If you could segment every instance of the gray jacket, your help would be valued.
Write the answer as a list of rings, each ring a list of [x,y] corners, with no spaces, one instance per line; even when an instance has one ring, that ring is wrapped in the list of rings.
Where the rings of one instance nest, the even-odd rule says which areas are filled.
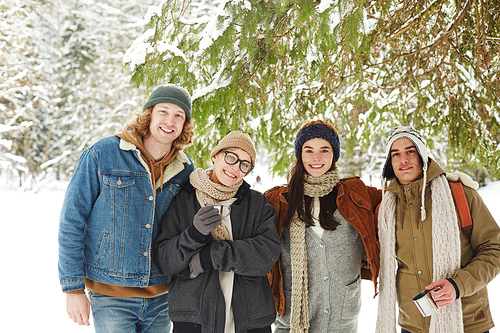
[[[219,270],[227,272],[235,271],[232,304],[236,328],[236,332],[246,332],[251,329],[269,326],[274,322],[276,313],[272,292],[266,275],[277,260],[281,247],[275,224],[276,212],[261,193],[251,190],[249,185],[244,182],[236,194],[237,199],[231,209],[233,241],[212,242],[212,235],[204,236],[193,227],[193,219],[200,207],[195,194],[195,189],[188,182],[174,199],[161,223],[160,232],[155,244],[156,261],[163,272],[172,275],[169,294],[169,314],[172,322],[186,322],[202,324],[202,332],[224,332],[225,312],[224,298],[219,281]],[[194,279],[189,278],[189,260],[199,251],[201,262],[205,271]]]
[[[337,209],[333,216],[341,224],[334,230],[325,230],[321,238],[310,228],[306,228],[305,240],[307,248],[308,290],[309,332],[317,332],[340,333],[357,332],[358,317],[361,303],[361,271],[362,259],[365,252],[360,234],[353,226],[349,224]],[[284,228],[282,235],[282,242],[281,265],[286,306],[284,316],[278,315],[275,323],[276,327],[275,333],[290,332],[290,315],[292,280],[290,246],[290,229]]]

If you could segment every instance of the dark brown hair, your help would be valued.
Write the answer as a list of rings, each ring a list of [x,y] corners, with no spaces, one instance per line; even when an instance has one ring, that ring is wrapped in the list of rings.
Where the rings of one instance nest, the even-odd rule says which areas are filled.
[[[288,179],[288,187],[287,200],[289,205],[285,221],[285,226],[289,228],[296,211],[299,219],[308,225],[311,226],[315,225],[312,217],[311,210],[312,198],[304,195],[304,175],[306,172],[303,165],[302,156],[302,151],[299,151],[296,161],[289,172]],[[327,195],[320,198],[320,210],[319,219],[321,227],[326,230],[334,230],[340,223],[335,220],[333,215],[337,208],[336,200],[337,196],[337,186]],[[334,160],[332,160],[332,165],[329,171],[335,170],[336,166]]]

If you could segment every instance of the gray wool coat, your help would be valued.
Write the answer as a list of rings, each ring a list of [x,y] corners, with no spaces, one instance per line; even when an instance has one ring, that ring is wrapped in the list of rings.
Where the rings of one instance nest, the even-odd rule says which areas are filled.
[[[360,270],[364,252],[364,246],[358,231],[347,222],[337,210],[334,215],[335,219],[341,223],[335,230],[325,230],[321,238],[310,228],[306,228],[306,244],[308,272],[308,292],[309,332],[348,333],[353,333],[357,332],[358,317],[360,309],[361,283]],[[275,333],[281,333],[290,332],[290,308],[292,279],[290,249],[290,230],[285,227],[281,239],[282,245],[281,264],[286,304],[285,316],[277,315]]]
[[[213,242],[211,235],[205,236],[197,231],[193,224],[193,219],[197,211],[201,208],[196,198],[195,190],[190,183],[185,185],[173,200],[160,226],[160,232],[155,244],[155,258],[160,268],[164,273],[172,275],[169,293],[169,314],[172,322],[186,322],[202,324],[202,332],[224,332],[225,310],[224,298],[219,281],[219,270],[227,272],[235,271],[232,303],[236,332],[246,332],[251,329],[267,327],[274,322],[276,313],[274,301],[268,279],[266,275],[279,257],[281,249],[280,241],[276,229],[276,213],[263,194],[253,190],[245,181],[236,194],[236,199],[231,208],[231,217],[233,241]],[[189,262],[192,256],[200,251],[200,259],[205,272],[190,280]]]

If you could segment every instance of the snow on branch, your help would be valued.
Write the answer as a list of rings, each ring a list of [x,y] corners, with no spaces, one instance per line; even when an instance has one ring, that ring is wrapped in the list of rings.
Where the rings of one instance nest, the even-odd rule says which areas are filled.
[[[227,86],[231,83],[231,80],[227,80],[220,82],[219,80],[222,73],[225,67],[225,64],[223,64],[218,72],[214,75],[214,79],[211,84],[203,88],[199,89],[193,93],[192,98],[193,101],[210,93],[218,89],[223,88]]]
[[[125,54],[122,61],[124,65],[125,64],[129,63],[133,68],[142,64],[146,62],[146,56],[148,52],[148,48],[150,44],[146,42],[148,39],[154,35],[155,31],[154,29],[149,29],[137,38],[135,40]]]
[[[433,13],[442,1],[444,0],[435,0],[430,6],[420,12],[419,14],[408,21],[394,34],[394,37],[397,37],[405,32],[415,25],[419,23],[427,16]]]
[[[46,169],[49,166],[53,164],[55,164],[62,160],[67,156],[71,154],[73,152],[70,150],[66,150],[61,155],[46,162],[40,165],[40,169],[42,170]]]

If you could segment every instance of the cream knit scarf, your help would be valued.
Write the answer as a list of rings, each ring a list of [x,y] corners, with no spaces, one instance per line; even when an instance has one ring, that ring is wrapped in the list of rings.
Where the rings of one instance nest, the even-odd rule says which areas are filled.
[[[431,181],[432,211],[432,235],[433,257],[433,282],[449,277],[460,268],[461,253],[460,232],[453,199],[446,176],[442,175]],[[380,253],[380,286],[379,305],[376,328],[376,333],[396,332],[396,264],[395,243],[396,208],[397,194],[386,192],[383,196],[379,214],[379,236],[381,248]],[[430,333],[463,333],[462,307],[460,299],[449,305],[439,309],[431,318]]]
[[[304,332],[308,332],[309,325],[308,306],[308,282],[307,259],[305,236],[305,223],[300,220],[296,212],[290,224],[290,247],[292,278],[291,309],[290,321],[291,333]],[[312,197],[321,197],[326,195],[332,191],[339,181],[338,171],[336,169],[326,173],[319,177],[313,177],[308,174],[304,175],[304,195]]]
[[[242,184],[243,180],[234,185],[230,186],[214,183],[211,179],[213,172],[213,168],[209,168],[205,170],[198,168],[191,173],[190,178],[190,182],[196,190],[196,197],[202,208],[203,207],[208,204],[221,204],[219,201],[227,200],[234,197]],[[221,224],[211,231],[212,236],[214,241],[219,241],[229,239],[229,235],[227,229],[222,222]]]

